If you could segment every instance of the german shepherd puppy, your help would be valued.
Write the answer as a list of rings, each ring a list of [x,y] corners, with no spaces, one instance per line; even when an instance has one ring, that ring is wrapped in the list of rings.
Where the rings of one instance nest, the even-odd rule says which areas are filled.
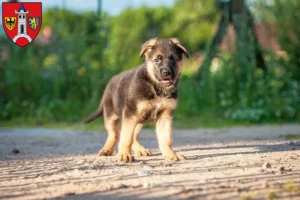
[[[152,38],[142,45],[140,56],[146,55],[144,64],[136,68],[121,73],[113,77],[107,85],[97,111],[90,116],[86,122],[87,124],[103,114],[104,115],[105,127],[108,133],[107,141],[104,146],[99,152],[99,156],[112,156],[116,142],[119,138],[118,123],[121,119],[121,127],[120,140],[118,148],[118,160],[124,162],[132,162],[134,159],[131,152],[132,149],[136,156],[151,156],[150,150],[144,148],[138,141],[138,137],[144,123],[155,123],[159,147],[165,160],[177,161],[185,159],[182,155],[175,154],[172,148],[172,115],[177,103],[179,77],[181,72],[182,64],[182,57],[183,53],[189,59],[189,55],[186,49],[177,38],[164,39]]]

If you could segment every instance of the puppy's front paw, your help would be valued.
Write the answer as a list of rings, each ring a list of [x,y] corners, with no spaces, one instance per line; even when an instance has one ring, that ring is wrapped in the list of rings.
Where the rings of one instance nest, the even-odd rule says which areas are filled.
[[[171,154],[169,154],[164,157],[165,160],[168,161],[180,161],[185,160],[185,157],[182,155],[177,154],[173,153]]]
[[[151,156],[151,152],[147,149],[140,149],[135,151],[134,152],[136,156]]]
[[[130,163],[134,161],[134,157],[129,153],[123,153],[119,152],[117,156],[118,156],[118,160],[121,162],[123,162]]]
[[[113,150],[105,149],[101,149],[98,154],[100,156],[112,156],[113,154]]]
[[[135,156],[151,156],[151,152],[147,149],[143,148],[145,147],[140,146],[138,147],[133,147],[133,149]]]

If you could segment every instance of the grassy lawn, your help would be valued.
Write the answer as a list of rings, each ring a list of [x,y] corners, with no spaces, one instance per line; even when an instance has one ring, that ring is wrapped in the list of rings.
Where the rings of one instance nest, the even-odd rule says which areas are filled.
[[[88,124],[86,124],[79,122],[74,123],[62,122],[58,122],[40,123],[35,120],[24,119],[20,118],[21,119],[15,119],[7,121],[0,121],[0,127],[19,128],[34,128],[39,127],[56,129],[73,130],[100,130],[104,131],[105,130],[104,126],[103,117],[101,117]],[[270,124],[281,124],[281,122],[258,123],[243,122],[239,122],[221,119],[220,118],[202,117],[193,117],[182,119],[176,119],[176,116],[173,123],[173,127],[176,129],[185,129],[208,128],[220,128],[224,127],[243,126],[257,125]],[[300,139],[300,135],[289,134],[286,139]],[[148,125],[148,124],[143,127],[150,129],[154,129],[154,125]]]
[[[295,139],[296,140],[300,140],[300,133],[296,134],[288,133],[290,134],[285,135],[285,139],[290,140]]]

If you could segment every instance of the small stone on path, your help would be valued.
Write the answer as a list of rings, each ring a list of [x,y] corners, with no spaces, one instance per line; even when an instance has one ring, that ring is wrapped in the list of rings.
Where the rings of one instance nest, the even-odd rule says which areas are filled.
[[[263,164],[262,169],[265,170],[270,169],[272,167],[270,163],[268,162],[267,162]]]
[[[13,153],[17,154],[20,153],[20,150],[16,148],[13,148],[12,150],[12,154]]]
[[[152,175],[152,172],[148,171],[140,171],[136,174],[141,177],[148,176]]]

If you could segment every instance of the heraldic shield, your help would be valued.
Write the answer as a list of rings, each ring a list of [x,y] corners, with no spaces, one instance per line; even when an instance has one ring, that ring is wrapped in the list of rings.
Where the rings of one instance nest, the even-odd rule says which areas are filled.
[[[11,41],[12,40],[15,44],[21,47],[25,46],[32,42],[36,37],[41,29],[42,21],[42,2],[30,2],[14,3],[2,2],[2,22],[4,30]]]

